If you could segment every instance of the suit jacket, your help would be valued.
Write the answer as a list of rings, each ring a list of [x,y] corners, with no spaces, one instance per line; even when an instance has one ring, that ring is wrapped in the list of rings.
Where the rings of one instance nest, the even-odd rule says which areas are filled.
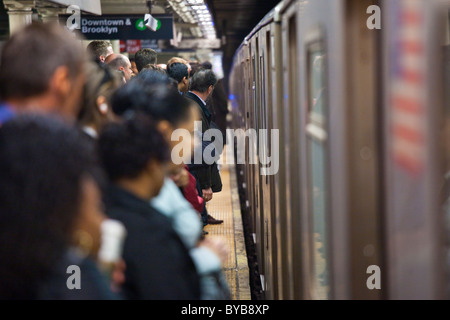
[[[212,188],[213,192],[220,192],[222,189],[222,183],[220,175],[216,163],[210,165],[203,162],[201,165],[189,165],[190,172],[194,175],[201,189],[207,189]],[[211,120],[212,116],[206,106],[201,100],[198,96],[191,92],[185,93],[185,97],[194,101],[198,107],[201,116],[202,126],[202,134],[204,133],[212,127],[215,127]],[[202,142],[203,150],[206,145]]]
[[[140,299],[147,300],[195,300],[200,298],[200,286],[198,274],[188,251],[172,227],[169,219],[151,206],[148,201],[140,199],[123,189],[110,185],[105,203],[107,215],[122,222],[127,230],[127,236],[124,245],[123,257],[126,263],[125,280],[123,287],[124,298],[136,300]]]
[[[228,99],[225,90],[224,86],[223,79],[219,79],[212,93],[210,101],[207,102],[207,106],[208,110],[212,113],[212,121],[217,124],[217,127],[222,131],[223,137],[224,142],[226,138],[227,121],[228,107]]]

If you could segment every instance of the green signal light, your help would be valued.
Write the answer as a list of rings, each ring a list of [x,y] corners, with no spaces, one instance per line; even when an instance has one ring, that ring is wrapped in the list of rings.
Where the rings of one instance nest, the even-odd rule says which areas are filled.
[[[156,30],[159,30],[161,28],[162,24],[160,20],[157,20],[157,26]]]

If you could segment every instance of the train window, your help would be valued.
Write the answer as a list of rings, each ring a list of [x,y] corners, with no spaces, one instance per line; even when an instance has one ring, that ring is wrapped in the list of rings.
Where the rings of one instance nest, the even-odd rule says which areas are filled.
[[[272,52],[271,33],[269,29],[266,34],[267,61],[267,99],[266,97],[267,104],[266,111],[269,116],[267,118],[267,129],[271,132],[270,130],[274,128],[273,122],[272,111],[272,68],[271,70],[272,62]],[[268,137],[267,146],[267,152],[266,156],[270,155],[271,156],[273,155],[272,150],[272,141]],[[266,175],[266,184],[269,184],[269,175]]]
[[[260,69],[260,99],[261,126],[260,129],[268,129],[267,123],[267,119],[266,98],[266,77],[265,73],[266,69],[264,55],[261,55],[259,63]],[[266,158],[268,154],[268,141],[267,136],[263,135],[259,136],[260,142],[263,149],[261,154],[258,155],[261,157]],[[265,177],[265,183],[268,184],[268,174]]]
[[[309,114],[307,127],[308,145],[308,151],[309,179],[308,183],[309,207],[309,213],[311,226],[312,260],[312,279],[313,297],[317,299],[330,299],[329,268],[330,263],[329,258],[327,223],[328,199],[327,184],[327,165],[328,161],[327,144],[327,132],[325,128],[327,107],[327,92],[325,76],[326,72],[325,56],[325,52],[322,40],[323,36],[319,32],[315,38],[307,47],[308,101],[309,107]],[[320,34],[319,38],[316,37]]]
[[[325,56],[323,48],[321,42],[316,42],[310,45],[308,56],[309,66],[309,70],[308,93],[310,98],[309,103],[310,108],[309,113],[309,117],[310,121],[318,125],[324,125],[324,92],[325,88],[324,79],[324,62]]]

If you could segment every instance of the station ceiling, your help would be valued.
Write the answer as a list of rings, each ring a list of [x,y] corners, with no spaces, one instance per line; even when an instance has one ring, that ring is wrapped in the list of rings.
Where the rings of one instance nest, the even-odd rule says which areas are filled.
[[[236,50],[245,38],[264,16],[278,4],[281,0],[205,0],[210,9],[214,19],[217,32],[219,37],[225,36],[226,43],[223,47],[224,55],[224,71],[227,74],[232,62],[233,57]]]

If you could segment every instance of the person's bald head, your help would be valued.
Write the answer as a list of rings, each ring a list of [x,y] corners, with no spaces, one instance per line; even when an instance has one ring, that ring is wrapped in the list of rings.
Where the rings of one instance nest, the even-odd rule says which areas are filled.
[[[118,53],[117,57],[108,63],[107,64],[111,69],[116,70],[123,71],[125,76],[126,81],[129,81],[130,79],[133,75],[133,73],[131,65],[129,58],[124,55]]]
[[[120,56],[120,54],[113,53],[111,54],[105,59],[104,63],[107,64],[108,64]]]

